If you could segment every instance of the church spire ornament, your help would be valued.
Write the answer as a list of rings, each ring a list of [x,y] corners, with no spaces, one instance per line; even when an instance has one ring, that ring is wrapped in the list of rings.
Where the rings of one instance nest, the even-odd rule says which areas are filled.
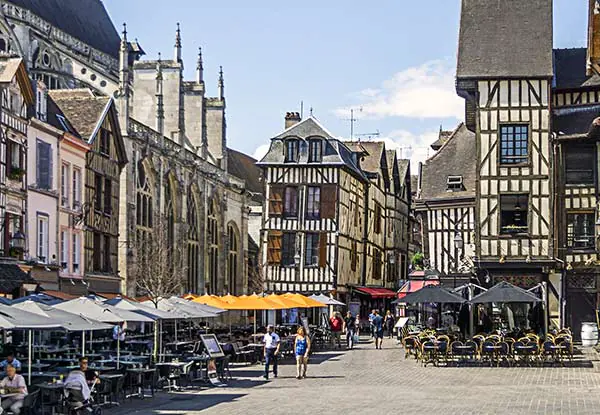
[[[220,66],[219,77],[218,82],[219,98],[220,100],[224,100],[224,87],[225,89],[224,82],[223,68],[224,67]]]
[[[177,26],[175,44],[175,61],[177,62],[181,62],[182,60],[182,48],[181,33],[180,24],[178,21]]]
[[[202,49],[200,46],[199,48],[196,71],[196,80],[198,84],[204,83],[203,82],[203,64]]]
[[[156,68],[156,96],[157,100],[156,117],[156,128],[158,132],[162,135],[164,135],[164,115],[163,92],[163,83],[162,62],[161,55],[159,52]]]

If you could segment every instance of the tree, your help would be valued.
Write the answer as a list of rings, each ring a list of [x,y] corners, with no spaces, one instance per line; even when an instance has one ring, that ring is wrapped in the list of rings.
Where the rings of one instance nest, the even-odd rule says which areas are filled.
[[[133,274],[139,294],[148,296],[157,308],[160,298],[168,298],[182,293],[186,280],[187,270],[185,254],[185,242],[175,231],[173,223],[161,215],[155,215],[159,220],[155,222],[151,230],[137,229],[136,240],[134,244],[134,259]]]

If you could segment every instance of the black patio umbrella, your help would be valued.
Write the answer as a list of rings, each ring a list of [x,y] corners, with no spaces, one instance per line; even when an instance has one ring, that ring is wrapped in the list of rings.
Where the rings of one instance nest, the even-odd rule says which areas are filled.
[[[466,301],[464,298],[438,285],[428,285],[419,290],[408,294],[404,297],[393,302],[396,303],[406,303],[410,304],[429,303],[440,303],[444,304],[449,303],[462,303]]]
[[[542,300],[531,293],[523,289],[513,285],[507,282],[503,281],[494,286],[487,291],[472,298],[471,303],[526,303],[541,302]]]

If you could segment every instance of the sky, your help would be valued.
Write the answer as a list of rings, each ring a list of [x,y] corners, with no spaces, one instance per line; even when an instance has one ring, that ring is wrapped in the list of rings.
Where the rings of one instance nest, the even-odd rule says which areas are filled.
[[[198,47],[202,47],[204,60],[204,77],[208,95],[216,97],[219,66],[224,66],[228,146],[259,158],[268,150],[269,140],[283,129],[285,112],[303,110],[304,118],[311,113],[331,132],[341,138],[350,138],[350,110],[354,108],[354,139],[385,139],[388,148],[397,148],[402,158],[411,158],[413,166],[434,154],[428,145],[436,139],[440,126],[450,131],[463,119],[464,103],[455,93],[454,85],[460,4],[460,0],[381,0],[374,2],[359,0],[306,0],[299,2],[272,0],[249,1],[243,0],[200,1],[195,0],[103,0],[119,32],[124,21],[128,24],[128,38],[137,38],[150,59],[155,59],[160,51],[163,56],[173,56],[176,23],[181,23],[186,79],[194,79]],[[554,0],[554,45],[561,48],[585,46],[587,33],[587,0]]]

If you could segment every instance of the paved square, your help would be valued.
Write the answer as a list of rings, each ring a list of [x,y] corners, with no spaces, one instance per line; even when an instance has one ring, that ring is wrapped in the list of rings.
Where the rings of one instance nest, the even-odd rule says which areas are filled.
[[[487,367],[422,367],[412,359],[404,360],[404,351],[391,340],[385,339],[384,350],[375,350],[372,344],[363,343],[353,351],[320,353],[313,357],[309,369],[309,379],[295,380],[295,367],[290,360],[281,365],[279,378],[266,382],[261,379],[262,366],[238,366],[233,372],[235,379],[229,387],[205,389],[197,393],[162,395],[140,404],[149,406],[139,408],[140,402],[134,402],[136,409],[127,404],[122,409],[106,411],[117,414],[267,414],[295,414],[299,413],[328,414],[333,413],[352,414],[419,413],[434,411],[439,414],[496,414],[503,413],[554,414],[561,413],[584,414],[597,414],[600,409],[600,372],[595,366],[598,358],[595,352],[589,351],[577,357],[576,367],[491,368]]]

